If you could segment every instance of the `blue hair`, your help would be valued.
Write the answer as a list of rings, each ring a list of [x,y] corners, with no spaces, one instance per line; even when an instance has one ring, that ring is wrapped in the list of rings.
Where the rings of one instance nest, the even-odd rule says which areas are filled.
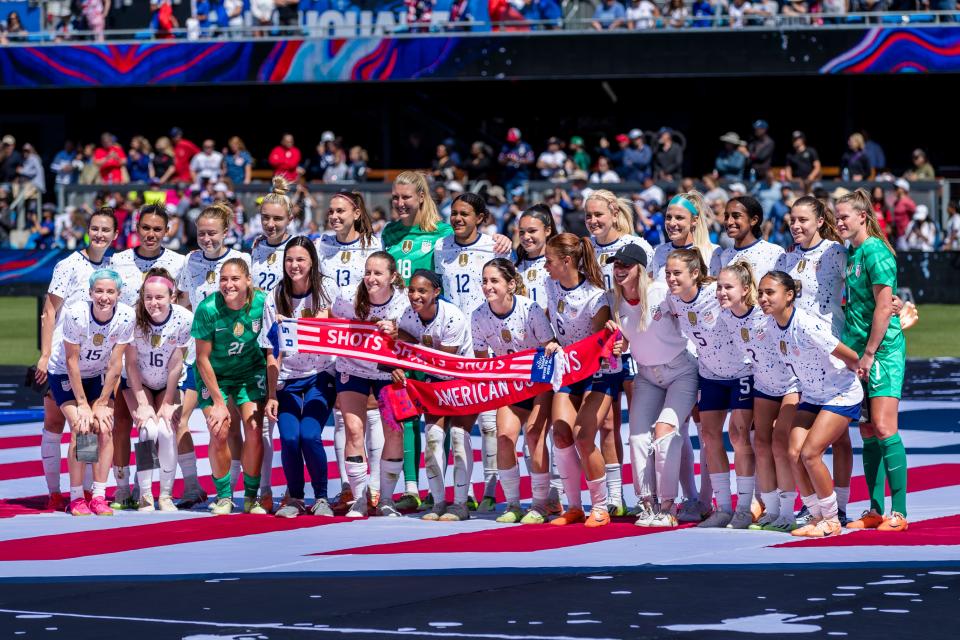
[[[104,279],[108,279],[113,280],[116,285],[118,290],[122,289],[123,285],[122,279],[117,271],[109,268],[100,268],[92,273],[89,279],[89,287],[92,289],[96,281]]]

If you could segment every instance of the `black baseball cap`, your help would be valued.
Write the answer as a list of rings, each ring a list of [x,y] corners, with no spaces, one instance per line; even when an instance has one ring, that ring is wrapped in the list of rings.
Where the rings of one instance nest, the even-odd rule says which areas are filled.
[[[639,245],[633,244],[627,244],[619,249],[614,255],[612,259],[615,262],[620,262],[624,264],[631,265],[638,264],[643,266],[647,266],[647,257],[646,253]]]

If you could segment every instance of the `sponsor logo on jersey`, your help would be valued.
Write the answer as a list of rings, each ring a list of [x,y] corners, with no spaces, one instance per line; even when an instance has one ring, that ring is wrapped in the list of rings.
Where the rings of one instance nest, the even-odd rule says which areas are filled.
[[[433,244],[429,241],[423,241],[421,244],[421,252],[426,254],[430,252],[431,251]]]
[[[238,321],[233,328],[233,333],[238,339],[242,336],[244,332],[244,325]]]
[[[214,283],[216,279],[216,272],[213,270],[211,270],[206,273],[206,275],[205,279],[207,284],[214,284]]]
[[[501,338],[503,342],[508,343],[513,341],[513,337],[509,329],[505,328],[501,330]]]
[[[743,342],[749,342],[750,338],[749,328],[744,327],[740,329],[741,340],[742,338]]]
[[[527,277],[528,281],[532,281],[536,280],[537,274],[537,273],[536,269],[530,269],[527,273]]]
[[[413,243],[412,240],[404,240],[401,245],[401,251],[405,254],[410,253],[413,247]]]
[[[690,325],[696,325],[697,323],[697,316],[696,312],[692,311],[688,311],[687,316],[688,321]]]
[[[272,265],[276,263],[277,259],[277,254],[275,251],[274,253],[270,254],[268,258],[267,259],[267,263],[268,265]]]
[[[104,342],[105,336],[101,334],[98,333],[93,336],[93,344],[96,346],[101,346]]]
[[[340,255],[340,257],[341,263],[345,264],[349,263],[350,259],[350,253],[347,251],[342,251]]]
[[[468,264],[469,260],[469,255],[465,253],[460,253],[458,257],[458,264],[461,266],[465,266]]]
[[[152,348],[159,348],[162,343],[162,334],[152,334],[150,341]]]

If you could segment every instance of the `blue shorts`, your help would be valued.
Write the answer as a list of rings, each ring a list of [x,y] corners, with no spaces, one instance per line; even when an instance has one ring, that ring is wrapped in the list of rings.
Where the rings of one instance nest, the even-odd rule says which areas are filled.
[[[754,388],[753,393],[753,399],[762,399],[771,401],[779,403],[782,403],[784,396],[772,396],[764,393]]]
[[[617,373],[593,376],[572,385],[566,385],[560,388],[558,393],[565,393],[573,396],[582,397],[588,392],[596,392],[605,394],[615,398],[619,395],[622,389],[622,383],[623,379],[622,372]]]
[[[700,396],[697,405],[700,412],[711,411],[745,409],[753,409],[753,376],[747,376],[737,379],[717,380],[699,376]]]
[[[189,365],[185,364],[186,370],[186,375],[184,380],[179,387],[183,391],[196,390],[196,383],[195,364],[191,364]]]
[[[76,401],[76,398],[70,384],[68,375],[64,374],[48,374],[49,389],[57,405],[61,406],[67,402]],[[87,397],[87,404],[92,405],[95,400],[100,397],[103,390],[103,377],[98,375],[82,379],[82,385]]]
[[[392,383],[392,380],[372,380],[343,373],[338,373],[336,380],[336,390],[337,394],[347,391],[359,393],[365,395],[373,394],[377,398],[381,390]]]
[[[622,364],[622,381],[633,381],[637,373],[637,368],[635,363],[630,354],[622,354],[621,358]]]
[[[801,402],[798,406],[798,411],[804,411],[815,415],[822,411],[827,411],[849,418],[850,421],[858,421],[861,415],[861,404],[847,406],[833,405],[821,405],[805,402]]]
[[[534,404],[534,398],[530,398],[514,404],[512,406],[518,409],[524,410],[529,412],[532,411]]]
[[[123,391],[131,388],[128,383],[126,377],[121,377],[118,387],[118,391],[122,392]],[[165,391],[165,389],[155,389],[145,384],[142,384],[143,388],[151,391],[156,394]]]

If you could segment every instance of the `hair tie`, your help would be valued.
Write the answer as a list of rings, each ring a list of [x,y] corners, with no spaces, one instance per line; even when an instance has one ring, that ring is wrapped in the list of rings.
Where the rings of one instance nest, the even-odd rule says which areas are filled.
[[[144,285],[148,284],[152,284],[156,283],[163,284],[172,292],[176,290],[176,288],[172,280],[160,275],[149,276],[144,282]]]
[[[699,216],[699,213],[695,205],[681,194],[677,194],[669,201],[668,207],[678,205],[684,207],[693,216]]]

